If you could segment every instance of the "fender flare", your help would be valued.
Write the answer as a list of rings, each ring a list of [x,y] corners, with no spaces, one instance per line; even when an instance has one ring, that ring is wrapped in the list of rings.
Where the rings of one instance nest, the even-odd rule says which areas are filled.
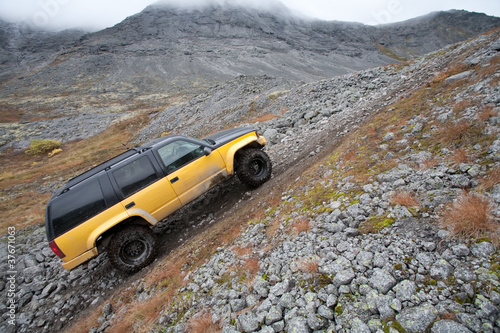
[[[231,146],[231,147],[227,152],[225,158],[226,164],[226,168],[229,175],[234,174],[234,166],[235,156],[238,151],[246,147],[253,147],[261,149],[266,145],[266,139],[262,136],[256,137],[252,136],[246,138]]]

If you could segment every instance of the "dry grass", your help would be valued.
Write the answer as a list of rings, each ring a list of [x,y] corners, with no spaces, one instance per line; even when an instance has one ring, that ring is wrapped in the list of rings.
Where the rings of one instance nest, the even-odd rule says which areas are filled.
[[[495,168],[491,169],[487,175],[481,179],[480,184],[480,188],[487,191],[492,189],[496,185],[500,184],[500,166],[496,166]]]
[[[451,160],[454,165],[460,165],[460,164],[469,162],[471,159],[463,148],[458,148],[460,149],[456,149],[451,155]]]
[[[498,242],[499,238],[499,229],[500,225],[496,222],[491,213],[491,205],[490,201],[487,197],[477,194],[464,192],[458,197],[454,203],[450,206],[441,214],[440,221],[441,227],[447,227],[453,237],[470,237],[477,238],[485,236]]]
[[[489,121],[488,120],[492,117],[494,117],[498,115],[498,114],[493,108],[491,105],[485,105],[478,114],[478,119],[483,122]]]
[[[231,249],[237,256],[241,258],[242,257],[247,256],[252,253],[253,249],[252,245],[250,245],[243,247],[239,245],[236,245],[231,248]]]
[[[259,259],[254,257],[251,257],[244,260],[242,267],[248,274],[248,275],[252,277],[256,275],[260,268],[260,263]]]
[[[126,311],[118,311],[123,314],[114,318],[113,325],[105,332],[112,333],[132,332],[143,333],[148,332],[153,324],[158,319],[160,311],[170,303],[175,293],[173,289],[160,292],[145,301],[135,302],[126,307]]]
[[[435,167],[440,163],[440,159],[435,157],[433,157],[431,158],[426,160],[422,163],[419,166],[421,170],[427,170]]]
[[[71,325],[69,327],[65,328],[63,332],[69,333],[78,332],[88,332],[94,327],[98,326],[98,319],[102,314],[102,310],[104,305],[102,305],[90,311],[92,312],[87,311],[86,315],[79,320],[75,322]]]
[[[160,264],[155,266],[153,270],[145,277],[145,284],[150,287],[157,285],[167,285],[171,287],[183,285],[183,279],[185,275],[181,269],[181,263],[178,262],[176,263]]]
[[[316,259],[304,259],[306,260],[301,260],[298,264],[298,269],[303,272],[308,273],[315,275],[319,273],[319,267],[318,260]]]
[[[429,85],[434,86],[443,83],[445,79],[452,76],[460,73],[470,69],[470,68],[467,64],[463,63],[459,63],[457,64],[451,65],[447,70],[439,73],[434,77],[431,84]]]
[[[212,319],[212,315],[211,311],[204,311],[199,314],[192,317],[188,322],[187,327],[187,331],[190,333],[216,333],[221,332],[221,328],[219,322],[214,323]]]
[[[462,142],[468,137],[468,133],[472,126],[468,120],[463,119],[455,123],[451,122],[443,126],[439,132],[438,138],[443,144],[448,145],[455,144],[458,142]]]
[[[252,119],[248,121],[248,123],[252,123],[268,121],[277,118],[281,117],[280,116],[268,113],[266,113]]]
[[[453,106],[452,111],[457,114],[461,113],[462,112],[473,105],[473,102],[470,100],[463,100],[459,102],[458,102]]]
[[[411,208],[412,207],[419,207],[420,203],[419,202],[415,196],[415,194],[407,191],[400,191],[393,195],[394,196],[390,199],[390,203]]]
[[[304,216],[295,221],[292,225],[290,225],[288,229],[292,235],[297,236],[301,233],[304,232],[308,233],[309,232],[311,227],[310,224],[310,220],[309,218]]]
[[[266,235],[267,233],[268,238],[273,238],[276,234],[279,229],[280,229],[281,223],[281,219],[277,218],[275,218],[271,220],[266,230]]]

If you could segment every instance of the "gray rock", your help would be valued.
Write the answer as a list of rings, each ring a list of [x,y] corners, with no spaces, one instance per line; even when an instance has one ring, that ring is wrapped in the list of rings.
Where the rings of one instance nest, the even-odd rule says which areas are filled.
[[[270,288],[269,292],[274,295],[276,296],[280,296],[287,292],[289,292],[291,288],[291,281],[287,279],[282,282],[280,282]]]
[[[245,299],[233,299],[229,301],[231,308],[231,310],[234,312],[238,312],[246,308],[246,303]]]
[[[466,189],[471,187],[471,183],[470,179],[466,176],[462,175],[454,175],[450,176],[451,180],[451,186],[455,188],[459,188]]]
[[[450,320],[441,320],[434,323],[434,324],[431,329],[431,333],[472,333],[469,329],[462,325],[454,321]]]
[[[352,268],[349,268],[349,269],[338,272],[335,276],[332,283],[337,287],[351,283],[351,281],[355,278],[355,274]]]
[[[481,242],[479,243],[474,243],[471,247],[471,251],[473,255],[479,258],[484,258],[489,256],[494,253],[494,248],[490,242]]]
[[[265,321],[266,325],[270,325],[281,320],[282,320],[283,316],[281,308],[278,306],[272,306],[269,311],[266,317]]]
[[[479,309],[476,314],[479,318],[482,318],[494,321],[498,318],[500,312],[499,308],[494,305],[487,299],[482,295],[477,295],[474,303],[477,309],[478,308]]]
[[[274,330],[274,332],[280,332],[284,331],[285,327],[285,323],[284,320],[283,320],[276,322],[271,325]]]
[[[279,301],[279,305],[284,308],[286,309],[290,309],[294,307],[295,305],[295,300],[293,296],[289,293],[284,293],[286,294],[283,294]]]
[[[473,75],[474,73],[474,71],[466,71],[449,77],[445,79],[445,84],[449,84],[457,81],[467,79]]]
[[[394,139],[395,138],[395,134],[392,132],[388,132],[382,139],[383,142],[389,141]]]
[[[253,287],[254,291],[262,297],[267,297],[269,292],[269,284],[266,280],[259,278],[256,282]]]
[[[417,254],[416,258],[420,264],[422,264],[425,268],[426,269],[430,269],[431,265],[435,262],[435,255],[432,253],[426,252],[422,252]]]
[[[480,319],[475,316],[469,314],[463,313],[458,313],[457,312],[456,317],[461,323],[472,331],[475,332],[479,332],[482,324]]]
[[[360,233],[358,229],[354,228],[346,228],[344,231],[345,235],[349,237],[351,237],[358,236]]]
[[[393,287],[395,286],[397,282],[393,277],[391,274],[390,274],[385,270],[377,268],[375,268],[372,277],[370,278],[370,282],[371,286],[380,292],[380,293],[385,294]]]
[[[307,319],[307,323],[311,329],[315,331],[324,328],[328,323],[328,321],[324,318],[317,314],[313,313],[309,313]]]
[[[395,311],[392,309],[391,305],[393,302],[393,297],[385,295],[381,295],[376,299],[377,309],[380,315],[380,320],[385,320],[395,315]]]
[[[329,320],[333,320],[334,318],[334,311],[330,308],[328,306],[322,305],[318,307],[318,313],[320,316]]]
[[[352,321],[351,331],[349,332],[354,333],[371,333],[371,331],[368,325],[364,323],[361,319],[357,318],[354,318]]]
[[[30,282],[36,277],[39,277],[43,272],[44,271],[43,268],[37,265],[35,266],[28,267],[23,270],[23,273],[25,281],[29,283]]]
[[[420,333],[426,331],[430,324],[436,320],[437,316],[437,310],[431,305],[427,304],[427,305],[403,309],[397,316],[396,314],[396,319],[405,330],[409,333]]]
[[[373,253],[362,250],[363,251],[360,251],[356,257],[356,262],[357,260],[358,264],[362,265],[366,267],[372,267]]]
[[[453,271],[453,266],[450,265],[447,261],[443,259],[438,259],[431,267],[430,274],[433,279],[440,280],[444,280],[448,279],[451,275]]]
[[[307,322],[307,319],[299,316],[300,317],[295,317],[289,320],[286,327],[286,332],[289,333],[308,333],[312,332]]]
[[[403,280],[392,289],[396,292],[396,298],[402,302],[405,301],[409,301],[411,300],[413,295],[415,295],[417,287],[414,281],[407,280]]]
[[[459,266],[455,269],[454,273],[454,277],[463,281],[470,282],[468,281],[473,281],[477,279],[477,275],[471,271],[468,267],[464,266]]]
[[[249,333],[255,331],[259,328],[259,321],[255,314],[249,311],[238,316],[238,321],[240,325],[243,332]]]
[[[274,328],[273,328],[269,326],[263,326],[259,332],[260,333],[275,333],[275,332]]]
[[[341,271],[351,268],[351,262],[343,256],[339,256],[332,264],[327,264],[319,268],[320,272],[321,273],[334,275]]]
[[[455,255],[460,257],[461,256],[465,256],[469,255],[470,251],[468,247],[464,244],[458,244],[454,246],[452,246],[452,250]]]

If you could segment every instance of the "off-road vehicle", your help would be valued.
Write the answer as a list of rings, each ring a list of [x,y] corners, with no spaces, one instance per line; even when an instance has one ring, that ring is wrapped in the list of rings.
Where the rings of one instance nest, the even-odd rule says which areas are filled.
[[[272,166],[269,157],[262,149],[266,143],[266,139],[251,128],[237,128],[215,133],[200,140],[179,135],[171,135],[160,138],[125,152],[69,180],[66,185],[55,192],[47,204],[46,213],[46,231],[50,247],[62,260],[64,269],[70,270],[98,255],[101,251],[106,250],[111,263],[121,271],[134,272],[148,265],[154,258],[156,251],[156,235],[150,228],[201,195],[234,172],[241,181],[251,187],[257,187],[270,179]]]

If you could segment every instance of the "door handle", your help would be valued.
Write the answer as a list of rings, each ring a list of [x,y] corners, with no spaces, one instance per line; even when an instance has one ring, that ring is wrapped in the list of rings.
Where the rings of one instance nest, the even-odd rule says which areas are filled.
[[[129,209],[135,206],[135,202],[132,202],[128,204],[124,207],[127,209]]]
[[[172,179],[170,181],[172,184],[178,181],[179,179],[177,176]]]

